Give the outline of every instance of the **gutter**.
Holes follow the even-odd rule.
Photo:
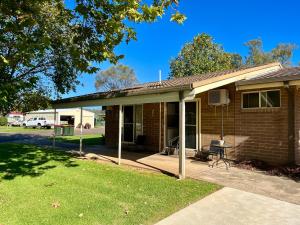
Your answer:
[[[119,93],[110,93],[113,95],[110,97],[105,96],[102,98],[98,98],[92,94],[88,96],[80,96],[63,99],[59,100],[51,101],[51,105],[56,104],[64,103],[77,102],[102,99],[107,99],[121,97],[135,96],[151,94],[156,94],[172,92],[176,91],[191,90],[193,89],[192,84],[187,84],[189,85],[185,85],[173,87],[163,88],[159,87],[155,89],[149,90],[138,91]],[[96,95],[96,94],[97,93],[93,94]]]

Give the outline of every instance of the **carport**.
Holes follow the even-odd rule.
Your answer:
[[[121,162],[122,150],[122,130],[123,110],[123,106],[134,104],[154,103],[167,102],[179,102],[180,108],[180,135],[179,174],[180,178],[185,178],[185,151],[182,150],[185,149],[185,141],[183,137],[185,136],[185,120],[181,118],[185,118],[185,100],[195,97],[193,93],[191,93],[191,87],[187,86],[184,88],[189,90],[185,91],[179,90],[184,87],[175,88],[168,90],[159,91],[154,89],[153,91],[144,93],[138,93],[139,95],[133,91],[133,93],[128,93],[127,90],[121,90],[117,91],[105,92],[82,96],[71,98],[59,100],[51,102],[55,112],[57,109],[81,107],[80,118],[82,121],[83,113],[82,107],[103,106],[108,106],[119,105],[119,116],[118,120],[119,124],[118,129],[118,160],[117,162],[120,166]],[[81,123],[81,134],[79,150],[82,152],[82,131],[83,127]],[[55,147],[55,136],[53,143]]]

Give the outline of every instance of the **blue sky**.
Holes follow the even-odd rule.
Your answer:
[[[244,45],[245,41],[260,37],[263,41],[265,50],[269,50],[276,46],[277,43],[294,43],[300,46],[300,1],[296,0],[275,1],[263,0],[253,0],[249,1],[245,0],[212,0],[208,1],[194,0],[181,0],[179,10],[188,17],[183,26],[169,21],[170,17],[167,15],[153,24],[142,24],[136,25],[137,36],[138,40],[130,42],[129,44],[121,44],[117,49],[117,53],[125,55],[125,58],[119,62],[127,65],[134,69],[140,82],[145,82],[158,80],[158,70],[161,69],[163,79],[168,78],[169,68],[169,62],[171,58],[176,56],[185,43],[192,40],[195,35],[204,32],[208,33],[214,37],[215,42],[220,43],[226,51],[239,53],[243,56],[247,54],[247,49]],[[83,83],[77,87],[77,91],[62,96],[67,97],[95,92],[94,83],[95,75],[84,75],[79,80]],[[294,52],[293,63],[297,65],[300,60],[300,48]],[[111,65],[108,63],[104,63],[100,65],[101,69],[106,69]],[[72,0],[66,0],[67,5]]]

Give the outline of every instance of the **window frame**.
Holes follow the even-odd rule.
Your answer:
[[[267,109],[280,108],[281,106],[281,89],[268,89],[266,90],[260,90],[244,92],[241,93],[241,108],[246,110],[257,109]],[[271,91],[279,91],[279,106],[273,107],[262,107],[261,104],[261,93],[264,92],[268,92]],[[259,106],[257,107],[244,108],[243,104],[244,102],[244,97],[242,97],[246,94],[250,94],[248,93],[258,93],[259,95]]]

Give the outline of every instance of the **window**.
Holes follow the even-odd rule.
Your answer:
[[[270,90],[266,91],[260,91],[254,92],[242,93],[242,108],[267,108],[280,107],[280,90]]]
[[[259,106],[259,92],[255,92],[257,93],[244,93],[243,96],[243,108],[258,108]]]

